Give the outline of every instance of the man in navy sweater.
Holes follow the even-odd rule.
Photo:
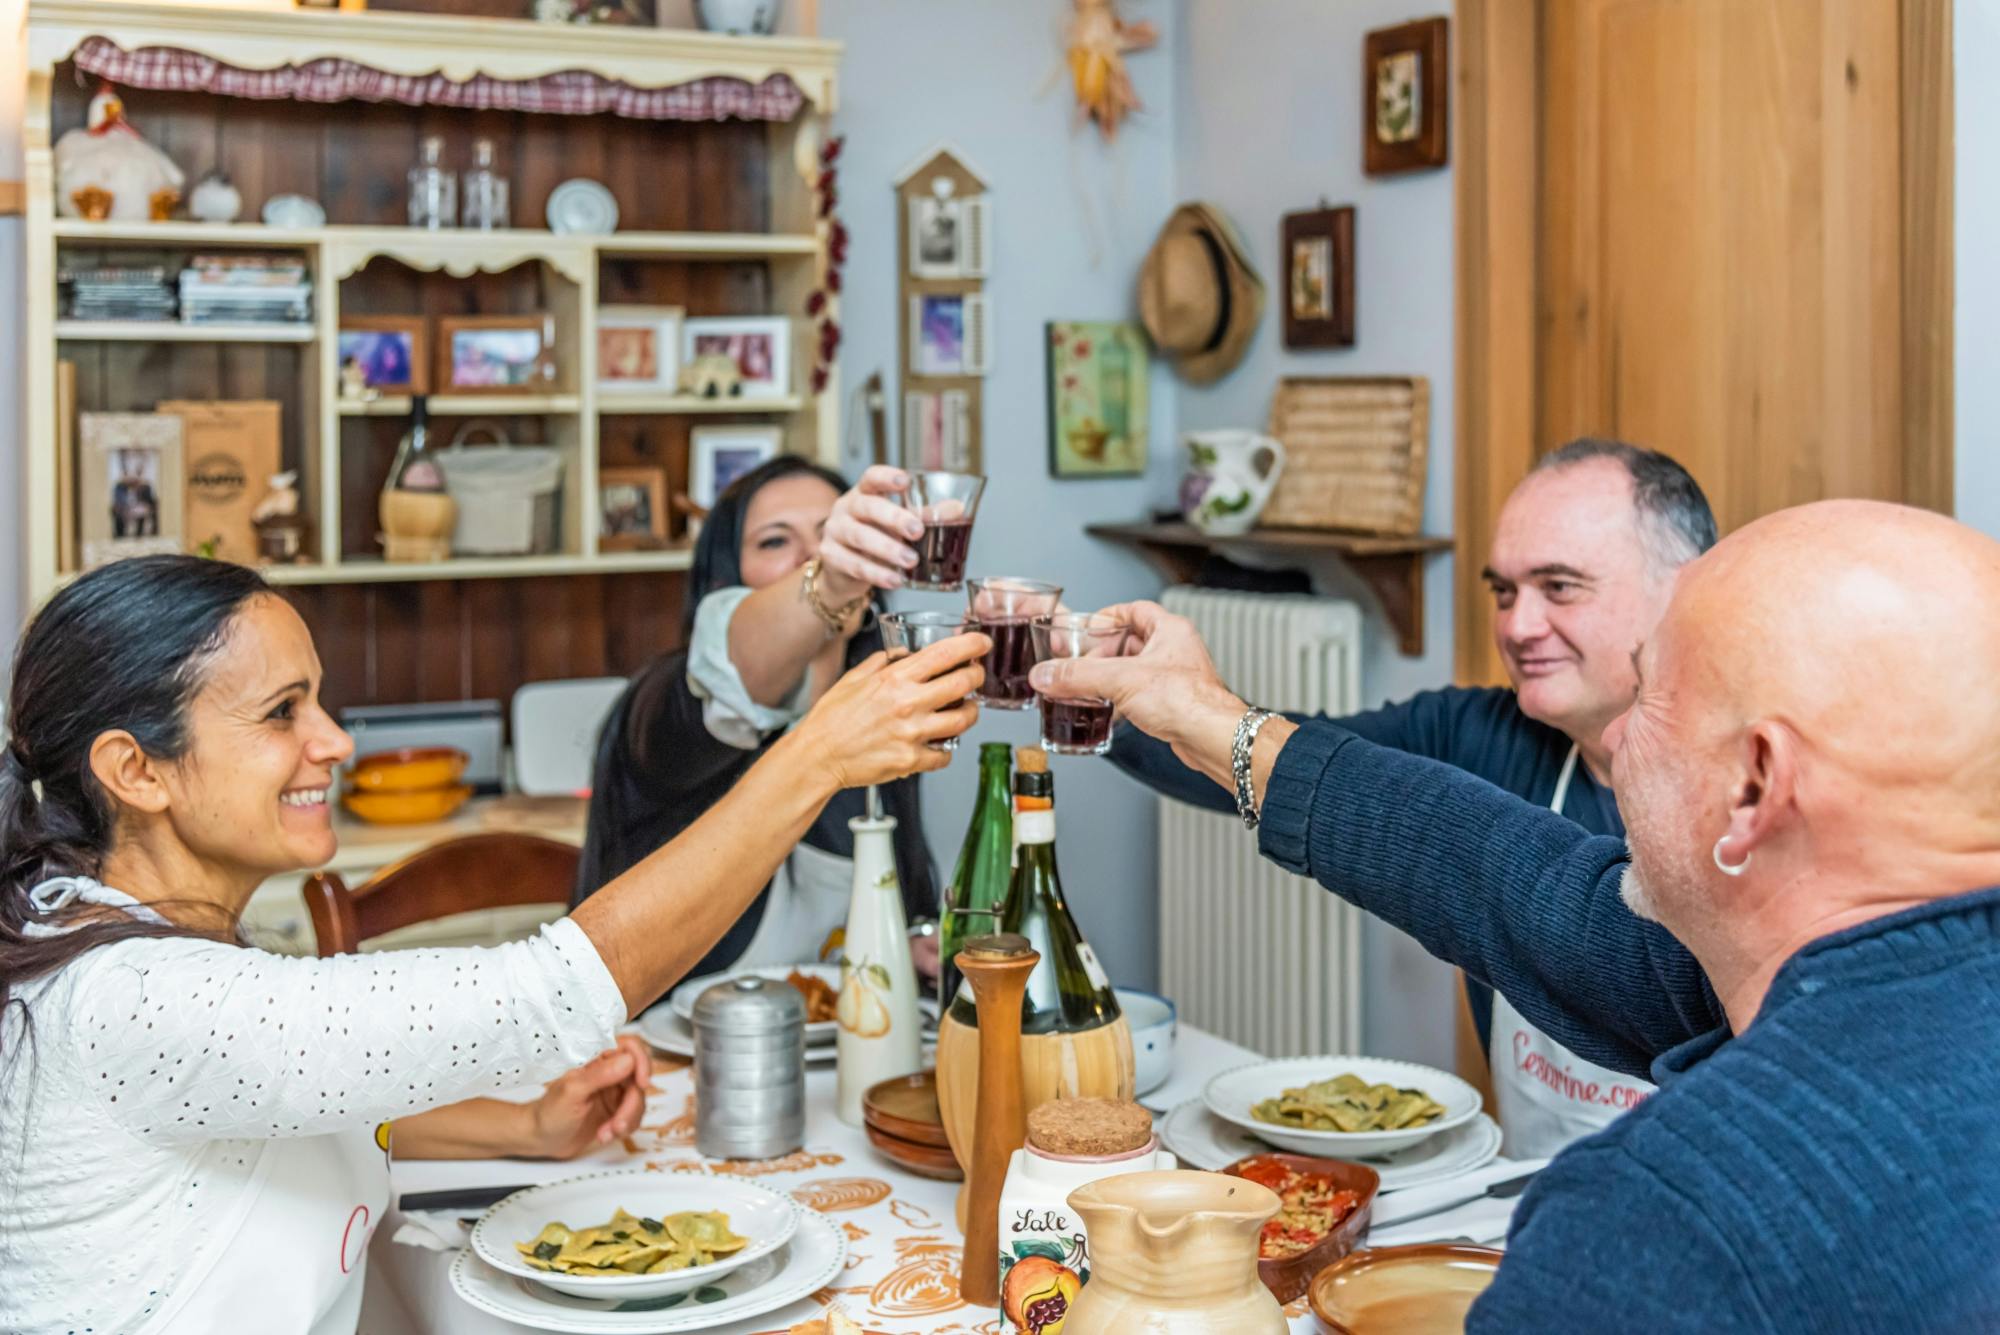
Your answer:
[[[1664,454],[1618,442],[1583,438],[1545,455],[1502,507],[1484,575],[1495,602],[1495,639],[1513,689],[1444,689],[1423,692],[1403,702],[1334,721],[1372,742],[1451,763],[1537,805],[1550,807],[1595,834],[1625,835],[1612,792],[1603,729],[1632,702],[1634,651],[1657,625],[1680,567],[1715,544],[1716,524],[1701,488],[1679,464]],[[1595,1066],[1539,1030],[1511,1003],[1468,976],[1465,986],[1475,1026],[1490,1059],[1497,1116],[1506,1135],[1506,1153],[1519,1158],[1548,1157],[1573,1140],[1601,1128],[1651,1092],[1648,1083]],[[1222,812],[1233,809],[1228,793],[1179,763],[1164,744],[1127,725],[1119,727],[1111,759],[1162,794]]]
[[[1665,618],[1637,656],[1638,697],[1606,733],[1630,846],[1596,836],[1443,764],[1370,744],[1327,721],[1296,724],[1247,709],[1220,684],[1191,626],[1147,603],[1125,609],[1143,634],[1135,657],[1040,665],[1037,689],[1105,696],[1194,768],[1233,788],[1267,855],[1384,917],[1517,1001],[1528,1016],[1596,1061],[1633,1072],[1648,1064],[1661,1090],[1629,1115],[1560,1155],[1522,1199],[1495,1284],[1472,1309],[1469,1331],[2000,1331],[2000,1071],[1992,1023],[2000,998],[2000,545],[1942,516],[1873,502],[1837,501],[1784,511],[1748,526],[1683,571]]]

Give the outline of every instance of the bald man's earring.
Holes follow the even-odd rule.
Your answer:
[[[1728,837],[1724,836],[1716,841],[1712,851],[1713,860],[1717,868],[1725,874],[1734,877],[1742,876],[1750,866],[1751,856],[1746,856],[1742,862],[1734,865],[1723,862],[1722,848]]]

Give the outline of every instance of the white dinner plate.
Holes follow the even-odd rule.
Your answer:
[[[1349,1159],[1394,1153],[1473,1120],[1482,1110],[1482,1097],[1475,1087],[1452,1073],[1414,1063],[1350,1055],[1326,1055],[1253,1062],[1212,1077],[1203,1091],[1208,1111],[1285,1150],[1300,1154]],[[1287,1089],[1327,1080],[1350,1073],[1369,1083],[1419,1089],[1444,1108],[1443,1115],[1421,1126],[1395,1130],[1354,1132],[1304,1130],[1260,1122],[1251,1116],[1252,1106]]]
[[[787,979],[794,971],[823,981],[837,992],[841,985],[840,968],[836,965],[809,963],[794,965],[753,967],[727,970],[690,979],[674,988],[667,998],[671,1009],[684,1022],[691,1026],[695,1002],[710,987],[737,977],[752,975],[789,986]],[[804,1028],[807,1047],[834,1042],[838,1027],[834,1019],[814,1023],[809,1021]]]
[[[1503,1134],[1492,1118],[1482,1114],[1468,1122],[1398,1153],[1356,1160],[1377,1169],[1384,1192],[1449,1180],[1491,1162],[1499,1153]],[[1215,1172],[1244,1157],[1268,1151],[1273,1147],[1240,1128],[1213,1115],[1199,1098],[1177,1106],[1162,1122],[1161,1138],[1185,1166]]]
[[[608,235],[615,232],[619,219],[619,209],[614,196],[603,184],[588,178],[572,178],[561,183],[551,192],[546,207],[546,219],[552,231],[558,234]]]
[[[508,1275],[576,1297],[627,1300],[653,1299],[702,1288],[781,1249],[793,1236],[804,1208],[791,1198],[751,1182],[713,1177],[694,1179],[664,1175],[640,1168],[597,1172],[522,1189],[489,1207],[471,1229],[471,1248],[489,1266]],[[745,1247],[710,1264],[657,1274],[605,1275],[570,1275],[540,1270],[528,1264],[514,1244],[533,1240],[552,1220],[577,1228],[594,1227],[610,1219],[618,1208],[655,1220],[683,1212],[719,1211],[728,1217],[731,1230],[750,1241]]]
[[[801,1209],[797,1230],[787,1245],[691,1293],[647,1300],[575,1298],[493,1269],[468,1250],[460,1252],[450,1271],[452,1286],[462,1300],[487,1315],[563,1335],[656,1335],[704,1329],[763,1315],[809,1296],[844,1272],[847,1246],[845,1233],[816,1211]]]

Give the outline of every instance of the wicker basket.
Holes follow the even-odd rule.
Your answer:
[[[1268,432],[1283,443],[1287,456],[1284,471],[1259,521],[1262,526],[1346,530],[1403,537],[1420,532],[1427,467],[1429,424],[1429,386],[1425,377],[1286,378],[1280,381],[1271,410]]]

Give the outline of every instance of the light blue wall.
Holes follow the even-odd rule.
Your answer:
[[[850,390],[878,367],[893,386],[898,381],[894,178],[942,139],[950,142],[989,183],[994,210],[992,279],[995,363],[985,384],[984,467],[989,479],[973,541],[972,572],[1040,577],[1065,584],[1070,605],[1092,607],[1158,593],[1158,582],[1139,559],[1082,534],[1090,521],[1137,519],[1172,496],[1179,469],[1172,446],[1173,393],[1163,370],[1154,376],[1150,475],[1144,479],[1056,482],[1047,475],[1043,340],[1046,320],[1131,318],[1135,264],[1174,201],[1173,0],[1130,0],[1127,13],[1162,25],[1162,49],[1132,57],[1131,68],[1145,111],[1124,127],[1113,150],[1070,128],[1070,101],[1061,85],[1043,91],[1060,64],[1059,26],[1070,0],[822,0],[821,32],[846,43],[837,129],[850,137],[842,163],[840,212],[854,237],[845,279],[843,377]],[[1056,760],[1063,881],[1080,924],[1116,980],[1148,987],[1155,977],[1155,799],[1099,760]],[[972,752],[964,749],[949,769],[927,781],[927,834],[947,874],[965,832],[977,772]],[[1032,744],[1036,715],[989,712],[968,739]],[[1087,206],[1102,220],[1103,260],[1096,260],[1084,220]],[[913,606],[949,605],[953,595],[907,595]]]
[[[1957,517],[1989,534],[2000,537],[2000,257],[1993,240],[2000,235],[2000,81],[2000,9],[1992,0],[1958,0],[1954,14],[1955,160],[1954,200],[1955,204],[1955,492]]]
[[[1452,532],[1454,283],[1452,177],[1449,169],[1376,179],[1362,173],[1360,68],[1366,32],[1448,10],[1445,0],[1256,0],[1187,0],[1183,21],[1177,152],[1180,194],[1219,202],[1233,218],[1270,292],[1266,315],[1242,365],[1216,385],[1179,389],[1181,429],[1265,424],[1273,385],[1284,375],[1420,374],[1430,379],[1432,419],[1424,530],[1438,535]],[[1278,310],[1284,280],[1278,241],[1282,215],[1320,205],[1356,205],[1357,340],[1352,350],[1292,352],[1283,348]],[[1371,918],[1364,935],[1364,1050],[1448,1067],[1453,1064],[1454,976],[1407,937]],[[1368,594],[1332,562],[1317,572],[1326,591],[1359,600],[1367,614],[1362,693],[1371,705],[1448,683],[1451,671],[1453,597],[1449,554],[1431,559],[1426,572],[1425,655],[1402,657]]]

